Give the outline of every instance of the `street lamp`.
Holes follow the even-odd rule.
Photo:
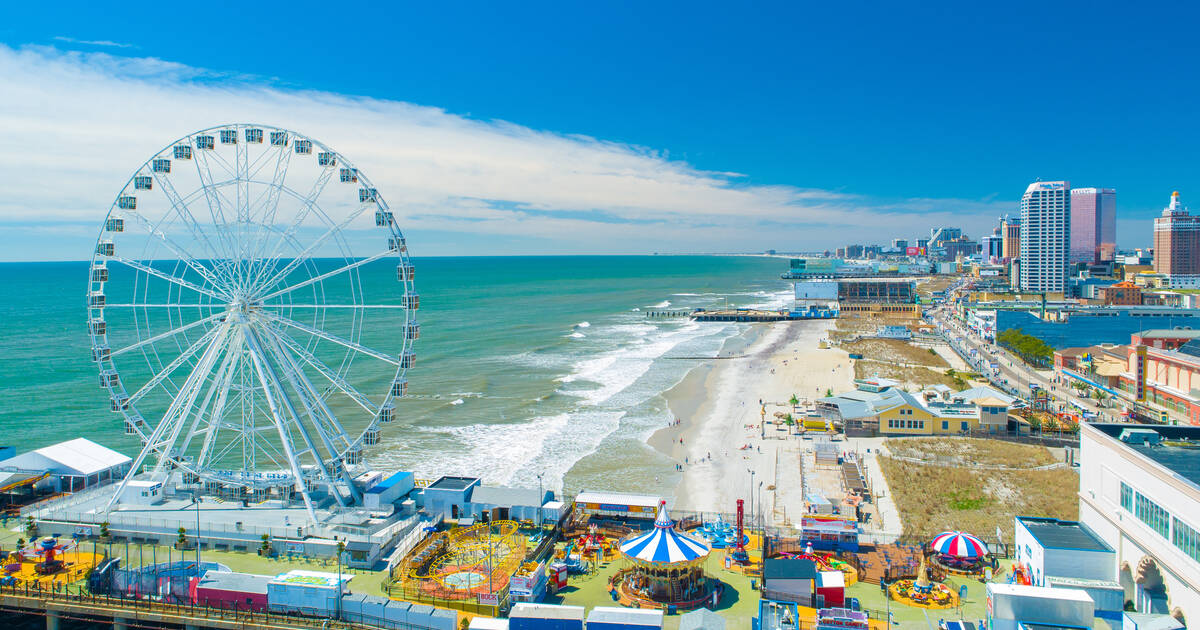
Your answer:
[[[755,505],[754,501],[755,489],[754,483],[755,471],[748,468],[747,470],[751,477],[750,492],[751,507],[751,511],[752,519],[755,512]]]
[[[342,574],[341,570],[342,560],[342,555],[345,549],[345,542],[339,540],[337,546],[338,575],[337,590],[337,603],[335,619],[340,620],[341,616],[342,600]]]
[[[200,506],[201,498],[199,492],[199,487],[194,492],[193,497],[196,516],[196,543],[197,547],[196,552],[196,562],[198,575],[200,574],[201,568],[201,548],[200,541],[201,526],[200,515]]]

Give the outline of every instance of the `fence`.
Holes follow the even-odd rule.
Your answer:
[[[311,617],[273,612],[249,610],[238,606],[223,607],[207,604],[161,602],[135,597],[91,593],[81,586],[69,586],[53,589],[31,588],[27,586],[0,586],[0,599],[4,600],[4,608],[39,615],[54,614],[61,617],[93,621],[97,618],[126,619],[133,615],[144,621],[159,623],[185,624],[189,619],[207,619],[238,623],[244,627],[307,628],[327,630],[357,630],[381,627],[364,623],[351,623],[327,617]],[[400,630],[429,630],[425,627],[403,624]]]

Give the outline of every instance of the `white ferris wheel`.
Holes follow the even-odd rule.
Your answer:
[[[110,393],[112,411],[123,415],[126,433],[140,437],[143,447],[106,509],[110,508],[138,473],[205,491],[253,499],[301,497],[311,518],[321,501],[350,507],[361,499],[351,479],[365,469],[364,448],[379,443],[380,425],[396,419],[396,400],[407,393],[406,371],[413,366],[419,301],[405,241],[385,201],[367,177],[345,158],[322,143],[288,130],[259,125],[235,124],[198,131],[173,142],[138,168],[118,195],[103,224],[89,271],[88,328],[102,387]]]

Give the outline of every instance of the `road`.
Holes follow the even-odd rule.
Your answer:
[[[1036,384],[1048,392],[1055,404],[1054,408],[1064,412],[1073,408],[1072,402],[1088,411],[1096,414],[1104,421],[1121,422],[1119,411],[1097,405],[1093,400],[1074,395],[1072,390],[1055,382],[1054,374],[1036,371],[1003,348],[978,337],[954,318],[951,306],[938,306],[928,312],[930,316],[950,345],[965,361],[986,377],[994,386],[1020,398],[1027,399],[1031,396],[1030,385]],[[955,284],[947,292],[948,301],[963,288],[961,284]],[[991,368],[990,364],[998,365],[998,374]]]

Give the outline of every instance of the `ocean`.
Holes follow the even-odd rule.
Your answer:
[[[672,463],[644,443],[648,436],[671,420],[663,395],[706,357],[716,355],[727,340],[745,331],[747,325],[646,318],[647,310],[729,306],[776,307],[790,303],[791,285],[778,278],[787,262],[778,258],[701,256],[580,257],[415,258],[416,286],[421,295],[421,337],[416,344],[417,366],[409,371],[410,395],[397,406],[398,421],[383,426],[380,442],[365,453],[373,468],[410,471],[428,479],[444,474],[478,476],[491,483],[573,489],[589,488],[670,493],[676,481]],[[90,357],[84,302],[87,263],[0,263],[0,273],[11,297],[0,304],[0,377],[5,395],[0,402],[0,442],[24,451],[80,435],[134,456],[139,444],[123,432],[121,417],[111,412]],[[393,262],[363,266],[362,277],[367,296],[396,290]],[[367,395],[388,384],[386,374],[362,384]],[[393,330],[374,330],[373,339],[402,333],[398,323]],[[590,464],[572,470],[585,457]]]

